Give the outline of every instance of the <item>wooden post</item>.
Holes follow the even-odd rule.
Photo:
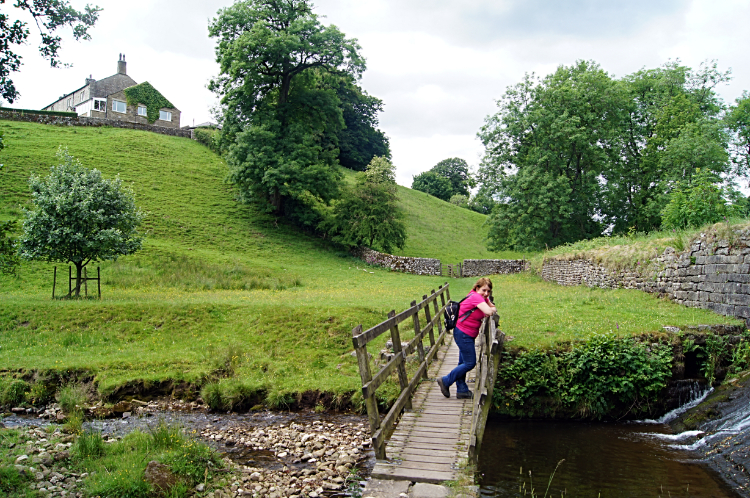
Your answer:
[[[69,266],[69,290],[68,297],[72,297],[72,284],[71,286],[72,278],[72,268],[73,267]]]
[[[54,267],[53,280],[53,285],[52,298],[55,299],[55,295],[56,279],[56,266]]]
[[[398,325],[396,324],[391,329],[391,339],[393,343],[393,348],[395,355],[403,355],[403,353]],[[404,361],[399,365],[397,369],[400,387],[402,393],[407,388],[409,384]],[[410,397],[405,406],[407,410],[412,408],[411,398]],[[388,313],[388,318],[395,316],[395,310],[393,310]]]
[[[440,315],[442,307],[439,307],[437,298],[433,300],[433,308],[436,316]],[[443,328],[442,317],[438,317],[437,321],[438,337],[442,336]],[[438,287],[438,291],[442,298],[442,287]],[[432,294],[436,294],[434,290],[432,290]],[[444,302],[444,297],[443,300]]]
[[[425,355],[424,348],[421,337],[417,342],[417,347],[418,357],[420,364],[425,363]],[[421,331],[419,320],[419,314],[417,309],[413,316],[415,336],[417,336]],[[423,378],[427,379],[427,369],[423,369]],[[416,307],[417,305],[416,301],[412,301],[411,304],[412,307]]]
[[[101,299],[101,295],[100,276],[100,267],[97,267],[97,280],[98,294],[98,298]]]
[[[429,331],[430,347],[435,347],[434,326],[431,326]],[[424,309],[425,313],[426,324],[431,324],[431,317],[429,304],[427,304]],[[422,300],[426,300],[428,296],[424,295]],[[431,293],[434,294],[434,289]]]
[[[362,384],[363,387],[370,382],[372,378],[366,345],[359,347],[355,344],[355,347]],[[374,393],[365,398],[365,402],[372,435],[380,428],[380,418]],[[362,333],[362,326],[361,324],[353,329],[352,336],[355,337]],[[380,449],[375,447],[376,456]],[[375,441],[373,438],[373,443],[375,446]]]
[[[83,269],[84,288],[85,292],[85,297],[87,297],[87,280],[88,282],[87,274],[87,270],[85,266]]]
[[[450,301],[450,296],[449,285],[447,281],[444,285],[445,289],[445,299],[448,301]],[[446,301],[443,301],[442,303],[444,307],[446,303]]]

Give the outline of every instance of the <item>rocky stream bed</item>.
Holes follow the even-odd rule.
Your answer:
[[[117,407],[117,418],[97,419],[85,423],[83,428],[101,432],[106,442],[112,442],[137,429],[145,431],[161,422],[180,425],[188,432],[221,452],[234,470],[226,476],[220,489],[203,494],[204,488],[200,484],[195,491],[209,498],[244,496],[276,498],[289,497],[325,497],[347,496],[349,483],[364,479],[374,463],[366,417],[346,414],[319,414],[312,411],[291,413],[263,411],[244,414],[211,414],[203,405],[173,400],[142,402],[134,400]],[[88,474],[78,474],[65,467],[74,437],[46,427],[60,420],[59,409],[54,405],[38,413],[18,410],[1,420],[7,428],[23,428],[27,439],[24,453],[15,460],[17,468],[34,476],[33,488],[50,497],[82,497],[80,486]]]

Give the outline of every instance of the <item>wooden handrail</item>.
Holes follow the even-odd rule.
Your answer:
[[[444,341],[448,331],[443,329],[441,321],[446,304],[450,299],[449,286],[447,282],[436,290],[432,290],[430,295],[425,295],[419,303],[412,301],[409,308],[397,314],[392,310],[385,321],[363,332],[361,324],[354,328],[352,341],[357,356],[362,384],[362,391],[368,416],[376,458],[386,459],[385,441],[389,437],[402,410],[411,408],[411,397],[422,379],[426,379],[429,364],[434,360],[438,348]],[[390,331],[395,356],[373,376],[371,372],[367,344],[387,331]],[[381,420],[376,401],[376,391],[394,371],[398,371],[400,395],[385,417]],[[399,328],[399,324],[409,318],[413,320],[415,336],[406,347],[402,348]],[[419,365],[413,377],[408,380],[405,367],[407,357],[416,352],[419,359]],[[430,342],[429,352],[425,353],[423,342],[426,336]],[[420,326],[419,311],[424,311],[425,327]],[[439,333],[437,340],[434,336],[436,325]]]

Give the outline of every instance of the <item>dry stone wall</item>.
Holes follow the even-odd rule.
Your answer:
[[[367,248],[361,248],[353,254],[367,263],[385,267],[397,271],[420,275],[441,275],[441,263],[439,259],[409,257],[386,254]]]
[[[192,131],[176,128],[170,128],[138,123],[132,123],[113,119],[91,118],[82,116],[72,117],[37,114],[26,112],[17,112],[0,110],[0,120],[7,120],[48,124],[63,126],[92,126],[97,127],[106,126],[147,131],[173,136],[192,138]]]
[[[575,285],[584,284],[591,287],[614,288],[631,288],[664,295],[678,303],[688,306],[709,309],[723,315],[741,318],[750,326],[750,229],[735,230],[727,236],[720,238],[714,233],[704,233],[684,251],[679,253],[668,247],[662,255],[643,266],[643,270],[612,271],[589,260],[578,259],[574,260],[552,259],[544,261],[541,278],[563,285]]]
[[[489,259],[484,259],[480,260],[474,259],[464,259],[462,266],[462,277],[474,277],[488,275],[519,273],[528,269],[527,261],[523,260]]]

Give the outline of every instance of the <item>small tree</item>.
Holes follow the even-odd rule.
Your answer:
[[[726,189],[719,186],[720,176],[706,169],[698,169],[691,182],[681,182],[678,186],[669,196],[669,201],[662,213],[662,229],[682,229],[692,227],[696,228],[706,224],[719,222],[724,218],[741,214],[743,206],[728,204],[726,198],[732,194],[732,189]]]
[[[452,186],[450,180],[431,170],[429,170],[413,177],[412,189],[424,192],[445,201],[449,201],[452,195]]]
[[[141,248],[143,236],[136,231],[144,216],[136,207],[132,190],[123,186],[119,176],[113,180],[105,180],[99,171],[85,168],[61,147],[57,154],[60,164],[51,168],[50,175],[44,179],[33,175],[29,181],[33,199],[34,209],[24,211],[23,234],[20,241],[19,253],[23,259],[68,262],[76,266],[76,285],[73,291],[77,298],[80,294],[82,270],[90,261],[113,260],[122,255],[132,254]]]
[[[403,248],[406,241],[406,230],[403,211],[398,207],[394,169],[392,165],[387,159],[375,156],[369,164],[365,173],[358,174],[355,188],[345,189],[341,199],[334,204],[331,216],[322,223],[321,228],[331,236],[332,240],[348,248],[355,248],[363,245],[389,253],[394,247]]]

